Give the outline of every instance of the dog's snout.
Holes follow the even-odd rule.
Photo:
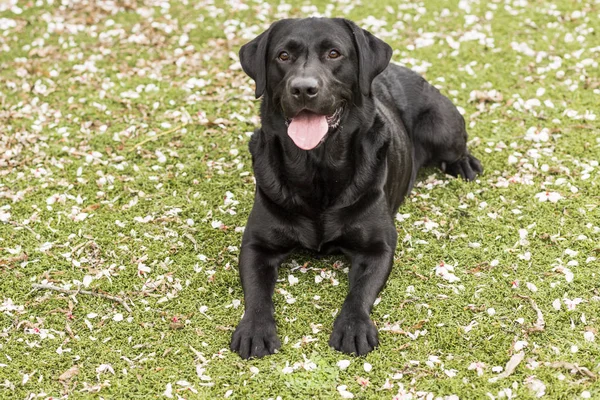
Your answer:
[[[312,77],[295,77],[290,83],[290,90],[292,95],[297,98],[306,97],[304,98],[308,99],[316,97],[319,91],[319,83],[317,79]]]

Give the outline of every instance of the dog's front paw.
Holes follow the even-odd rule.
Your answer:
[[[233,334],[230,347],[231,350],[238,353],[243,359],[258,358],[271,354],[281,347],[281,343],[277,335],[275,321],[272,319],[266,319],[254,317],[253,318],[246,315],[239,324]]]
[[[356,312],[344,312],[343,310],[334,323],[333,330],[329,341],[329,345],[337,350],[347,354],[364,355],[373,350],[378,344],[378,331],[368,314]]]

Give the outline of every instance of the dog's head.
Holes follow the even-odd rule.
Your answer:
[[[337,128],[346,106],[362,103],[363,96],[370,96],[372,80],[387,67],[392,54],[391,47],[365,30],[359,28],[353,22],[339,18],[307,18],[303,19],[287,19],[276,22],[269,29],[241,48],[240,59],[243,69],[256,83],[256,99],[265,94],[276,104],[288,124],[288,134],[297,146],[306,150],[313,149],[323,141],[328,132]]]

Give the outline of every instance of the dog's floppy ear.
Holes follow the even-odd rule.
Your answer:
[[[258,98],[263,94],[266,88],[267,74],[267,61],[266,59],[270,34],[275,24],[274,23],[264,32],[251,41],[241,47],[239,53],[241,65],[245,73],[255,81],[256,86],[255,93],[255,97]]]
[[[360,91],[365,96],[369,96],[371,92],[371,84],[375,77],[385,70],[389,63],[392,55],[392,48],[386,43],[367,31],[359,27],[351,21],[344,19],[344,21],[351,30],[353,34],[355,47],[357,52],[359,74],[358,75]]]

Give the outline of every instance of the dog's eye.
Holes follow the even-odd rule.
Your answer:
[[[333,49],[329,51],[328,56],[329,58],[334,59],[335,59],[341,56],[340,52],[337,50]]]
[[[278,58],[281,61],[288,61],[290,58],[289,54],[285,51],[283,51],[279,53]]]

